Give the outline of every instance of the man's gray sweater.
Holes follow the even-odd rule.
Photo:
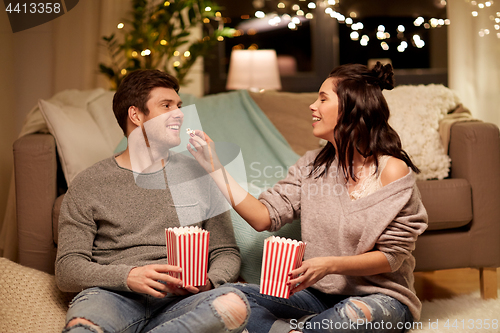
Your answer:
[[[238,276],[241,260],[235,240],[229,212],[220,213],[220,206],[226,203],[216,186],[193,159],[178,154],[170,156],[163,171],[139,175],[119,166],[114,157],[98,162],[75,177],[64,198],[60,212],[58,252],[56,262],[56,280],[61,291],[78,292],[84,289],[95,286],[117,290],[129,291],[127,284],[127,276],[132,268],[149,264],[167,264],[165,228],[180,226],[179,215],[205,217],[201,222],[194,224],[210,232],[209,253],[209,269],[208,276],[215,288],[226,282],[235,281]],[[184,195],[173,196],[170,187],[176,187],[176,192]],[[168,178],[167,185],[164,178]]]

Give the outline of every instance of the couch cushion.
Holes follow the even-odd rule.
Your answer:
[[[428,230],[439,230],[444,229],[457,228],[465,225],[472,221],[472,196],[471,187],[466,179],[446,179],[442,180],[438,180],[418,181],[417,184],[422,196],[422,201],[428,213],[429,219],[429,225]]]
[[[61,205],[64,197],[64,193],[56,199],[53,206],[52,215],[52,223],[53,239],[55,244],[57,245],[58,243],[58,222],[60,213]]]
[[[39,108],[47,124],[49,131],[55,138],[62,169],[68,185],[78,173],[97,162],[110,156],[123,135],[123,133],[117,123],[112,110],[112,100],[114,93],[100,89],[86,91],[66,90],[58,94],[49,100],[39,100]]]
[[[439,123],[449,111],[454,110],[460,103],[459,99],[454,91],[442,85],[429,84],[431,85],[404,85],[396,87],[392,90],[384,90],[383,92],[390,110],[389,122],[399,135],[403,148],[422,172],[416,176],[418,180],[433,179],[443,179],[448,176],[450,165],[450,160],[443,145],[438,131]]]
[[[256,93],[250,92],[251,97],[279,131],[285,138],[295,152],[301,156],[307,151],[319,148],[319,139],[312,134],[312,118],[309,106],[318,98],[318,93],[296,93],[284,92],[266,91],[262,93]]]

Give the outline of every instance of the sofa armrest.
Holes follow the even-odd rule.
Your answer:
[[[473,243],[471,254],[471,262],[480,263],[478,267],[500,267],[500,145],[499,128],[494,124],[482,122],[461,122],[453,125],[451,129],[450,147],[449,154],[452,162],[451,171],[451,178],[464,178],[470,183],[472,191],[473,219],[470,228],[470,236]]]
[[[49,134],[29,134],[18,139],[13,143],[16,192],[18,234],[19,240],[19,263],[25,266],[35,268],[53,274],[56,249],[53,239],[52,228],[52,210],[57,194],[57,167],[56,146],[54,137]]]

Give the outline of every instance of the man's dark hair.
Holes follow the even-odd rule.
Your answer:
[[[121,82],[113,98],[113,111],[119,125],[125,134],[126,136],[126,127],[128,115],[128,110],[131,106],[135,106],[146,115],[148,115],[149,111],[146,104],[150,97],[150,92],[155,88],[161,87],[174,89],[177,93],[179,90],[179,84],[177,79],[173,76],[159,70],[146,69],[144,70],[136,70],[128,74]]]

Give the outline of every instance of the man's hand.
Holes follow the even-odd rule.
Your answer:
[[[191,293],[194,294],[198,294],[196,293],[207,291],[214,288],[210,280],[207,278],[206,284],[203,286],[196,287],[192,286],[186,286],[185,289],[186,290]]]
[[[207,278],[207,284],[198,288],[191,286],[182,287],[182,281],[167,274],[169,272],[182,272],[181,268],[177,266],[165,265],[158,265],[155,264],[132,268],[127,278],[127,285],[131,290],[136,292],[150,295],[154,297],[161,298],[165,296],[168,293],[179,295],[195,294],[199,292],[208,290],[213,288],[211,283]]]
[[[168,292],[176,295],[185,295],[189,293],[188,291],[182,288],[182,281],[167,274],[169,272],[181,272],[181,268],[177,266],[153,264],[134,268],[130,271],[127,280],[128,287],[133,291],[150,295],[159,298],[164,297]]]

